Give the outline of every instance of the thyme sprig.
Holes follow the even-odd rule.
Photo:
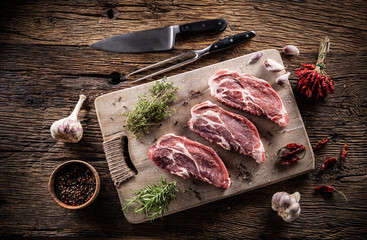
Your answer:
[[[168,183],[165,179],[161,178],[159,183],[155,184],[148,185],[141,189],[134,192],[134,197],[130,199],[126,199],[127,202],[123,209],[124,211],[131,206],[134,202],[138,205],[133,209],[136,214],[144,213],[147,217],[151,218],[151,222],[160,216],[164,217],[163,214],[168,211],[170,203],[174,198],[177,191],[178,193],[178,189],[175,181]]]
[[[150,90],[151,96],[148,100],[145,93],[140,96],[134,110],[130,112],[122,115],[128,116],[126,123],[126,128],[133,133],[138,137],[142,133],[146,133],[149,126],[161,121],[171,116],[175,109],[169,110],[168,104],[175,100],[175,95],[178,90],[178,87],[174,87],[172,82],[170,83],[166,82],[166,76],[161,81],[157,81]]]

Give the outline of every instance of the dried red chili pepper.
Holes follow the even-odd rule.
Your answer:
[[[328,193],[337,192],[341,194],[346,200],[347,202],[348,200],[344,193],[335,189],[334,187],[325,185],[324,185],[314,188],[315,192],[318,193]]]
[[[323,171],[332,166],[336,163],[336,159],[334,158],[329,158],[325,160],[321,167],[321,171]]]
[[[339,168],[343,170],[344,168],[343,164],[347,157],[348,153],[348,147],[347,142],[346,142],[343,147],[339,160]]]
[[[304,155],[300,158],[295,154],[297,154],[307,149],[306,148],[304,145],[295,143],[290,143],[278,150],[278,156],[282,149],[286,149],[289,150],[288,152],[284,153],[279,157],[281,160],[281,164],[286,165],[290,164],[299,160],[303,158],[304,156]]]
[[[320,193],[334,192],[335,190],[335,188],[331,186],[323,185],[315,188],[315,192]]]
[[[288,165],[299,160],[300,160],[298,156],[296,155],[294,156],[293,156],[289,158],[283,159],[283,162],[282,160],[281,164],[286,165]]]
[[[334,82],[326,75],[325,68],[325,57],[329,50],[330,43],[328,38],[326,36],[325,40],[321,41],[319,50],[319,54],[318,59],[316,64],[302,64],[301,68],[296,69],[296,74],[298,78],[297,91],[304,95],[308,98],[318,99],[321,97],[325,97],[329,94],[334,94]]]
[[[347,142],[346,142],[343,147],[341,155],[341,159],[345,160],[347,157],[348,151],[348,147]]]
[[[290,150],[294,150],[300,148],[306,149],[306,147],[304,145],[295,143],[290,143],[288,144],[287,144],[285,148],[286,148]]]
[[[285,159],[283,158],[288,158],[293,156],[296,155],[296,154],[301,152],[305,150],[304,148],[298,148],[294,150],[283,154],[281,157],[281,158]]]
[[[332,137],[327,137],[323,139],[318,142],[313,148],[314,151],[321,148],[325,145],[326,145],[326,144],[331,138]]]

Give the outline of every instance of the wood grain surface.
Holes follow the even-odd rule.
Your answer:
[[[131,239],[296,239],[362,239],[366,236],[367,220],[367,161],[366,157],[367,149],[367,5],[365,1],[235,1],[220,0],[216,1],[145,1],[89,0],[67,1],[5,1],[0,2],[0,129],[0,236],[5,239],[25,237],[112,237]],[[312,144],[329,135],[333,135],[333,140],[315,155],[317,169],[325,158],[339,155],[343,144],[347,141],[350,147],[345,171],[331,170],[319,176],[317,170],[297,178],[169,216],[155,222],[133,225],[124,220],[117,194],[110,178],[101,143],[102,139],[93,105],[94,99],[102,94],[134,86],[128,81],[112,86],[109,81],[138,68],[192,49],[200,49],[221,38],[248,30],[255,30],[258,34],[252,41],[230,50],[203,57],[200,61],[169,73],[170,76],[267,48],[281,49],[287,44],[293,44],[299,47],[301,55],[294,57],[283,56],[284,63],[292,73],[291,80],[293,88],[297,85],[294,70],[301,63],[312,63],[316,61],[319,40],[327,35],[331,40],[330,53],[327,57],[327,72],[335,82],[335,94],[320,102],[308,102],[296,95],[299,108]],[[91,43],[121,33],[218,17],[226,18],[230,26],[222,33],[191,36],[178,36],[174,51],[158,53],[136,54],[122,54],[97,51],[89,47]],[[101,188],[99,196],[91,206],[79,211],[68,211],[57,206],[52,200],[47,189],[49,174],[61,163],[72,159],[85,160],[93,165],[101,175]],[[57,143],[50,137],[49,128],[53,121],[70,114],[81,92],[88,96],[80,115],[84,128],[84,137],[79,144]],[[300,191],[302,214],[294,223],[285,223],[270,208],[271,195],[278,191]],[[337,194],[327,197],[313,194],[313,187],[328,183],[348,195],[349,203]]]

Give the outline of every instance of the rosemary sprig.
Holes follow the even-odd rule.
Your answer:
[[[175,195],[178,190],[177,185],[176,187],[176,182],[172,182],[168,183],[165,179],[161,178],[157,184],[148,185],[141,189],[134,192],[135,196],[130,199],[126,199],[127,202],[123,209],[124,210],[130,207],[131,204],[135,202],[138,205],[133,209],[136,214],[144,213],[147,217],[151,218],[151,221],[155,220],[157,217],[162,216],[163,218],[163,214],[168,211],[169,206]]]
[[[146,133],[148,127],[171,116],[175,109],[169,111],[168,104],[175,100],[175,95],[179,88],[173,86],[172,82],[170,83],[166,82],[166,76],[161,81],[157,81],[155,85],[150,90],[151,96],[148,100],[145,93],[139,97],[139,100],[136,105],[134,110],[124,115],[128,117],[126,123],[126,128],[132,132],[135,136],[139,136],[142,133]]]

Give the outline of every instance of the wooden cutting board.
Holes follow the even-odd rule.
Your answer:
[[[195,70],[170,77],[166,80],[174,82],[174,85],[179,87],[176,100],[171,106],[177,110],[174,115],[157,126],[152,127],[147,135],[137,139],[124,130],[125,117],[120,114],[132,111],[140,95],[148,91],[155,82],[152,82],[100,96],[95,101],[96,110],[104,141],[123,135],[128,136],[128,145],[130,157],[139,173],[116,188],[122,205],[126,199],[133,197],[133,191],[142,188],[147,184],[156,183],[162,176],[169,181],[176,181],[180,190],[171,204],[168,214],[174,213],[261,187],[300,175],[314,169],[314,158],[306,131],[289,82],[280,86],[275,84],[275,79],[286,72],[274,73],[267,71],[264,65],[264,60],[270,58],[282,64],[281,56],[277,50],[271,49],[262,51],[263,57],[254,64],[247,64],[251,54],[232,59]],[[147,152],[151,145],[160,137],[167,133],[173,133],[184,136],[213,148],[222,159],[227,168],[233,183],[228,190],[224,190],[203,182],[190,179],[186,180],[159,169],[149,158]],[[266,154],[266,162],[260,166],[252,158],[225,150],[218,146],[200,137],[188,129],[186,124],[190,116],[191,106],[209,100],[225,109],[245,116],[256,125],[265,148]],[[281,98],[289,115],[290,121],[287,127],[283,128],[272,122],[223,105],[212,98],[208,89],[208,79],[221,69],[226,69],[248,73],[268,81]],[[276,163],[276,154],[279,148],[291,142],[295,142],[305,145],[307,149],[305,157],[298,162],[289,166],[281,166]],[[137,215],[130,210],[124,212],[126,219],[132,223],[139,223],[149,220],[143,215]]]

